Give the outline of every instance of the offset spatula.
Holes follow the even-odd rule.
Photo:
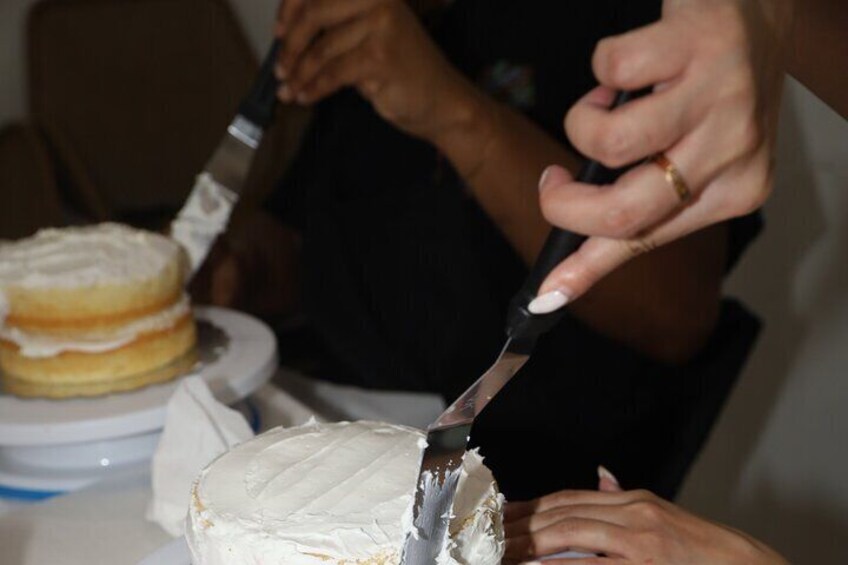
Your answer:
[[[540,285],[557,264],[579,248],[586,238],[560,229],[553,229],[526,281],[509,306],[506,331],[507,339],[502,351],[493,365],[429,427],[418,479],[414,509],[414,528],[405,541],[402,556],[403,565],[433,565],[445,543],[462,461],[474,419],[521,368],[529,358],[538,337],[556,324],[563,314],[562,310],[543,315],[533,315],[526,307],[536,296]],[[584,166],[578,178],[582,183],[605,184],[612,182],[620,172],[607,169],[592,160]],[[622,91],[615,99],[613,107],[626,103],[634,95]]]
[[[264,131],[273,120],[278,84],[273,72],[280,47],[279,41],[275,40],[265,58],[250,91],[239,106],[238,113],[227,129],[226,134],[210,158],[183,207],[171,225],[171,237],[180,243],[188,252],[192,276],[198,271],[219,234],[225,230],[233,209],[243,188],[257,149],[262,139]]]

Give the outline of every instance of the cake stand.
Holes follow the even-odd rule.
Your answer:
[[[119,469],[149,463],[164,425],[167,403],[178,385],[177,379],[134,391],[99,397],[61,400],[25,399],[0,393],[0,497],[36,500],[82,488]],[[267,325],[251,316],[231,310],[214,307],[197,307],[194,312],[198,322],[198,362],[191,372],[204,378],[216,398],[245,412],[254,427],[258,426],[256,412],[245,399],[270,379],[277,367],[276,339]]]

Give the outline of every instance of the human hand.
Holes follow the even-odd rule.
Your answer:
[[[250,210],[230,228],[225,236],[218,239],[204,264],[191,282],[190,293],[195,302],[243,310],[265,317],[270,317],[291,315],[296,308],[299,283],[299,236],[262,210]]]
[[[567,114],[564,127],[577,150],[613,169],[663,152],[686,182],[691,198],[685,199],[678,194],[662,166],[649,161],[633,168],[608,187],[578,184],[563,167],[550,166],[540,179],[541,205],[546,218],[555,225],[590,236],[581,248],[558,266],[540,287],[539,295],[547,298],[534,305],[537,313],[549,312],[582,295],[596,282],[629,259],[714,223],[752,212],[763,204],[772,187],[772,156],[783,74],[779,42],[787,23],[786,0],[664,0],[662,19],[656,23],[600,42],[593,57],[593,68],[600,85],[575,104]],[[640,90],[653,86],[653,93],[610,111],[609,107],[616,90]]]
[[[276,33],[284,40],[277,71],[279,79],[286,81],[278,94],[282,101],[312,104],[345,87],[355,87],[362,96],[370,101],[380,116],[410,134],[433,141],[465,116],[473,89],[443,56],[405,2],[401,0],[284,0],[281,5]]]
[[[660,565],[698,564],[711,565],[786,565],[786,561],[764,544],[737,530],[699,518],[644,490],[622,491],[615,478],[601,466],[599,470],[599,491],[562,491],[528,502],[508,503],[505,514],[506,558],[518,563],[536,563],[542,557],[566,551],[576,551],[603,556],[573,559],[545,560],[550,565],[609,565],[633,563]]]

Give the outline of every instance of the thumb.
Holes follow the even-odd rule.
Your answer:
[[[648,239],[634,239],[624,240],[593,236],[583,243],[581,247],[552,270],[540,287],[536,298],[528,307],[535,314],[544,314],[555,310],[576,299],[587,291],[598,281],[624,263],[652,247]],[[545,194],[550,192],[552,187],[562,186],[573,180],[569,172],[560,166],[553,165],[546,168],[539,182],[543,211],[545,207]]]
[[[685,236],[706,226],[725,219],[717,209],[715,202],[707,203],[702,197],[695,205],[686,207],[667,220],[633,238],[627,239],[619,239],[597,236],[589,237],[577,251],[573,253],[552,270],[540,287],[537,300],[544,304],[554,303],[551,299],[543,300],[551,295],[558,295],[566,298],[565,302],[570,302],[581,296],[600,280],[625,263],[660,246]],[[564,304],[560,303],[548,311],[553,311]],[[530,310],[534,313],[548,313],[544,311]]]
[[[554,268],[541,285],[536,297],[528,308],[535,314],[545,314],[575,300],[586,292],[601,279],[631,259],[656,247],[650,239],[638,239],[618,240],[595,236],[586,240],[580,248]],[[559,303],[553,298],[559,297]],[[554,306],[548,308],[549,303]]]

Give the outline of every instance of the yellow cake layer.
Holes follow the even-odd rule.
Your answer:
[[[64,288],[56,286],[45,288],[28,288],[11,285],[6,287],[4,291],[9,310],[5,323],[26,332],[40,332],[58,336],[73,335],[81,331],[106,331],[166,308],[179,300],[183,291],[183,266],[180,254],[175,254],[168,264],[158,276],[140,281],[130,281],[119,284],[103,284],[93,287]]]
[[[133,389],[170,379],[188,370],[194,361],[193,349],[196,343],[196,329],[192,314],[188,313],[169,329],[141,335],[131,343],[111,351],[96,353],[68,351],[51,357],[37,358],[21,356],[18,345],[0,340],[0,365],[3,387],[8,392],[22,396],[43,396],[57,398],[73,396],[89,396]]]
[[[0,379],[1,387],[4,392],[17,396],[29,398],[48,398],[57,400],[78,397],[93,397],[139,389],[151,385],[166,382],[187,373],[196,362],[196,351],[192,351],[166,366],[142,375],[127,378],[117,381],[58,386],[36,383],[10,378]]]

